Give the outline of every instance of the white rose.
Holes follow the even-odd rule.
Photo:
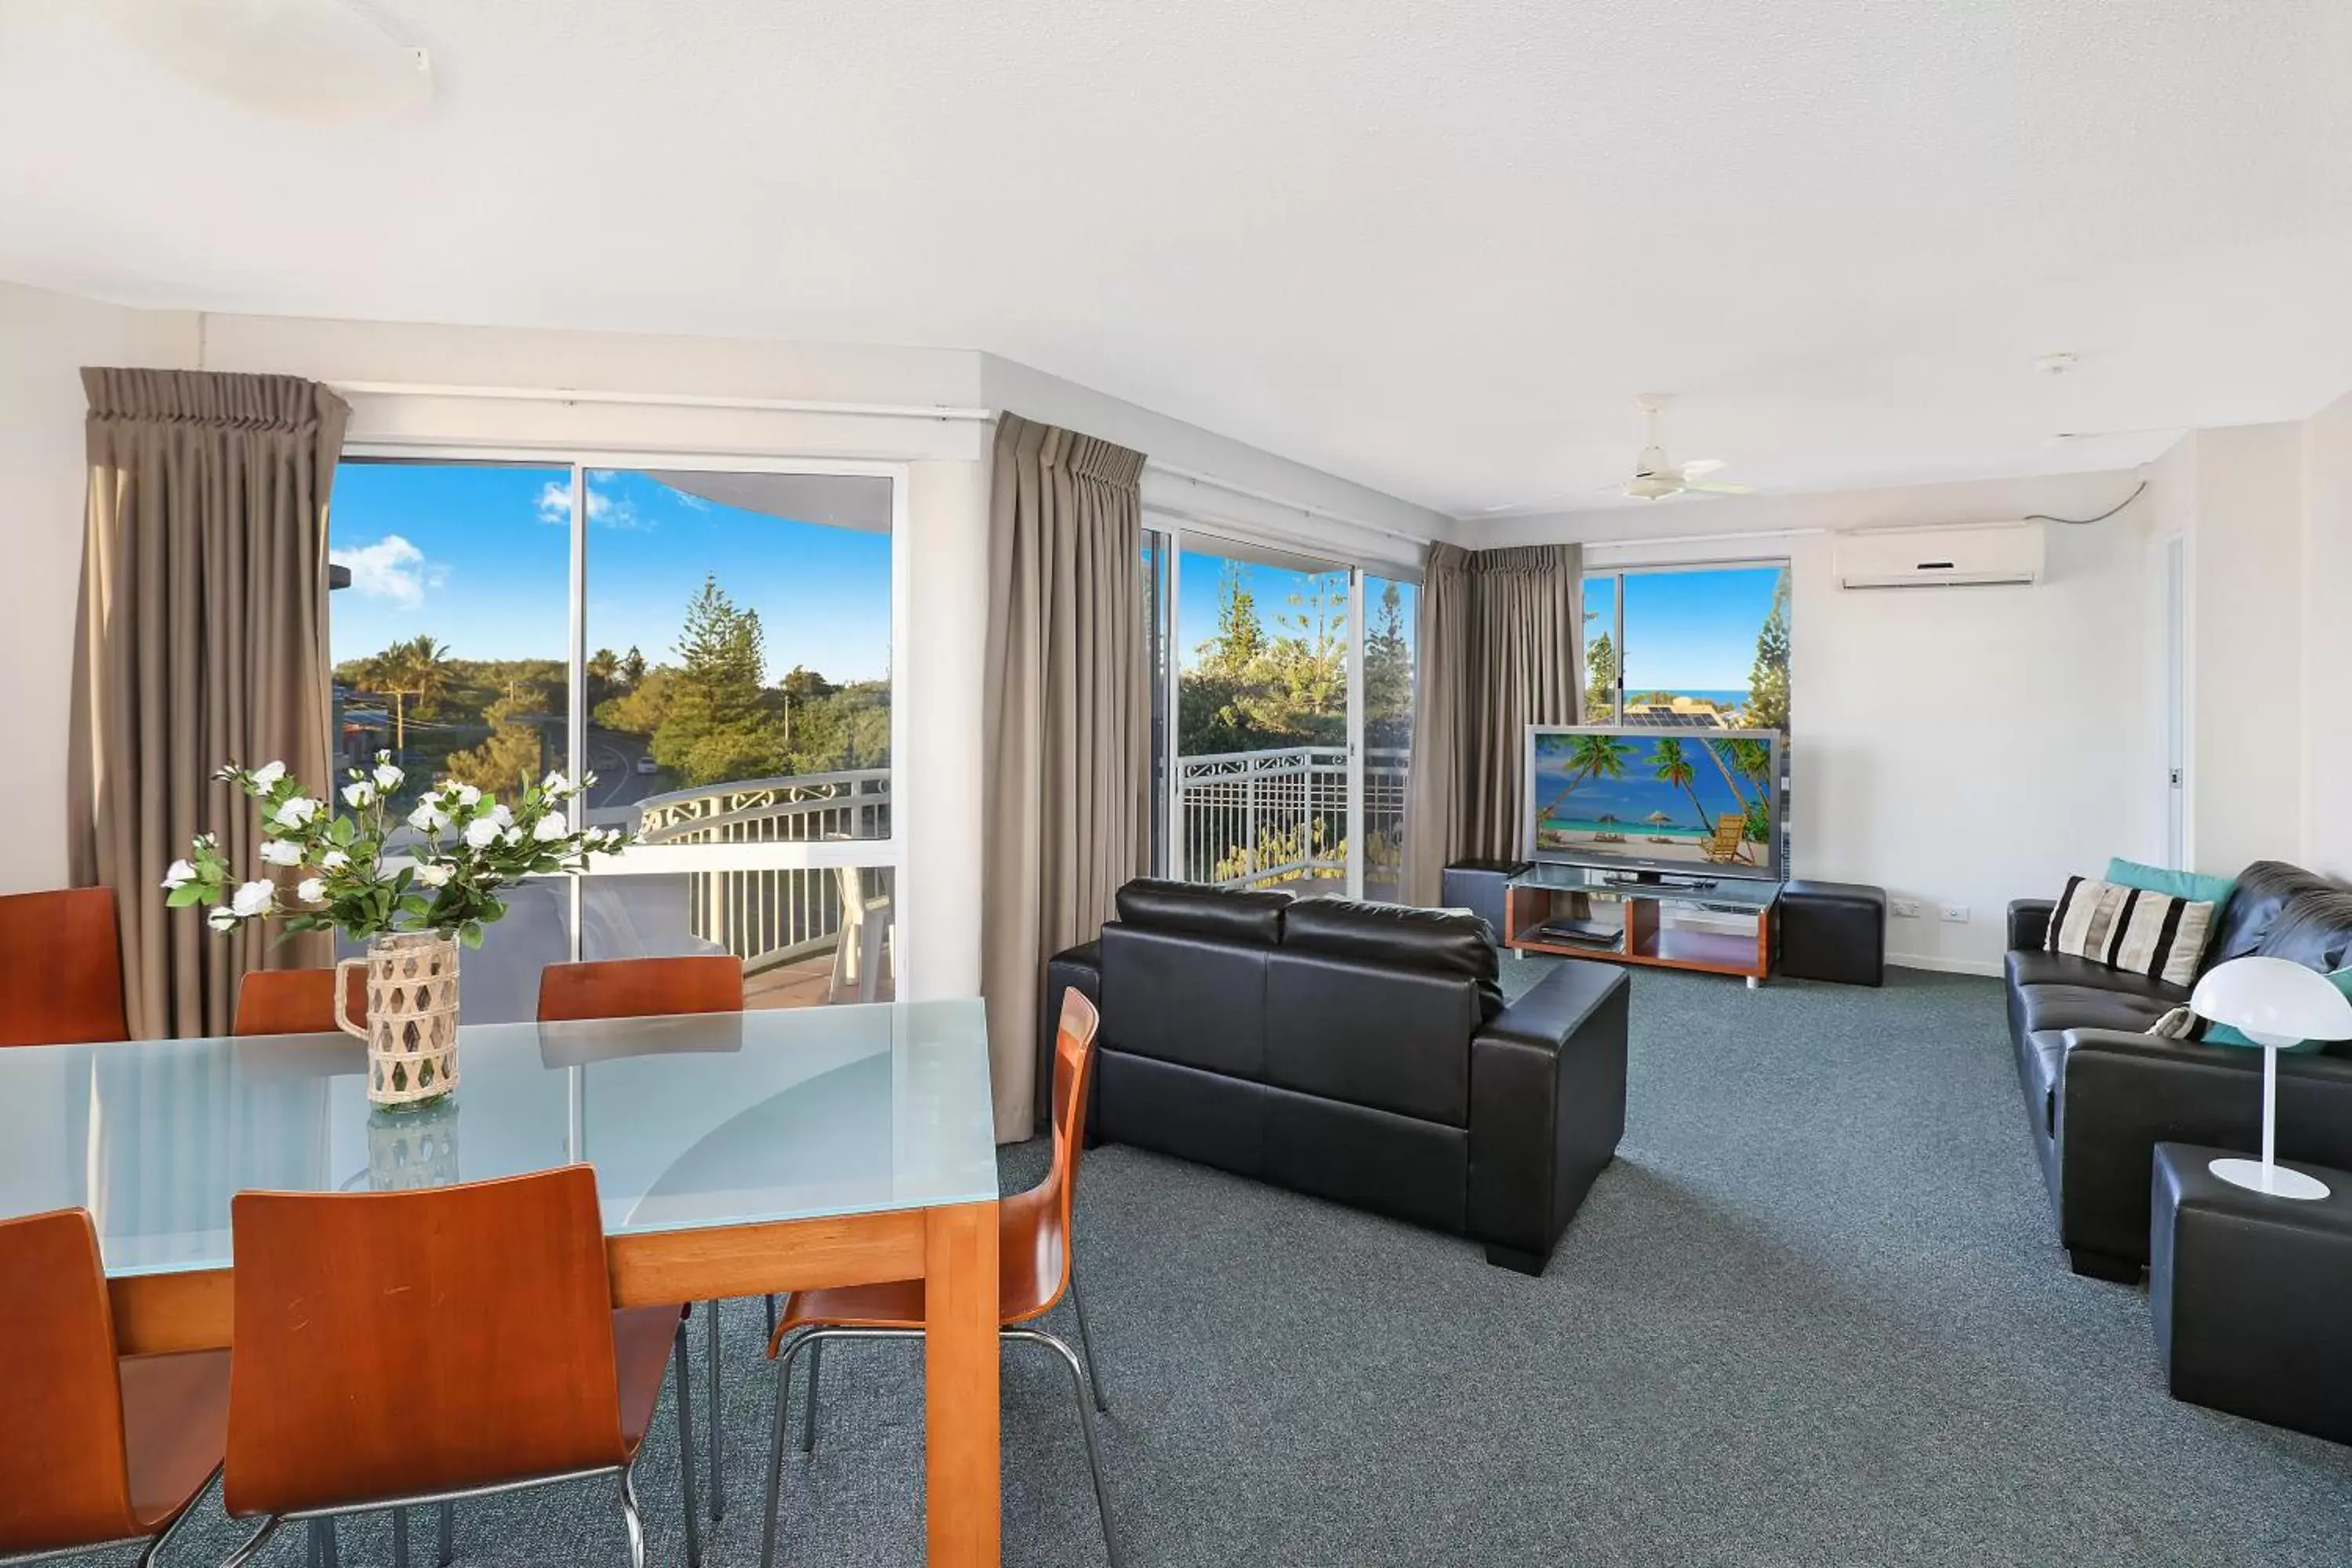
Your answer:
[[[341,793],[347,805],[355,809],[362,808],[372,804],[375,798],[376,789],[373,784],[365,780],[359,780],[347,784]]]
[[[239,922],[236,914],[229,908],[215,908],[206,917],[208,924],[216,931],[227,931],[235,929]]]
[[[481,792],[478,787],[467,784],[460,784],[455,794],[455,798],[459,806],[471,807],[478,804],[481,798]]]
[[[436,889],[446,885],[452,879],[452,868],[447,865],[436,863],[425,863],[418,866],[415,870],[415,879],[421,885]]]
[[[350,863],[350,856],[342,849],[330,849],[320,858],[320,864],[322,868],[329,870],[339,869]]]
[[[308,903],[323,903],[326,900],[325,883],[322,879],[314,877],[302,880],[296,889],[298,898]]]
[[[467,823],[463,831],[463,840],[468,847],[478,850],[488,848],[499,839],[501,826],[490,816],[485,816]]]
[[[257,879],[241,884],[234,892],[229,908],[236,918],[254,918],[269,912],[274,905],[275,887],[268,879]]]
[[[287,770],[283,761],[271,761],[252,771],[250,779],[255,786],[266,790],[272,786],[285,776]]]
[[[572,785],[561,771],[551,771],[542,781],[541,787],[546,794],[556,796],[562,796],[572,793]]]
[[[320,810],[320,801],[304,796],[295,796],[285,802],[275,814],[275,820],[284,828],[298,829],[310,821]]]
[[[502,841],[510,846],[521,843],[523,839],[522,830],[519,827],[508,827],[500,837]]]
[[[511,826],[513,819],[511,812],[509,807],[502,804],[494,804],[488,812],[485,814],[488,819],[494,821],[502,828]]]
[[[566,837],[567,825],[562,817],[551,814],[541,816],[533,826],[532,837],[542,844]]]
[[[304,851],[299,844],[286,840],[266,840],[258,848],[258,858],[269,866],[292,867],[301,864]]]
[[[397,789],[405,781],[403,770],[386,762],[381,762],[373,771],[373,781],[376,785],[387,793]]]
[[[436,834],[446,829],[450,824],[450,816],[438,809],[428,800],[418,805],[406,819],[409,826],[421,833]]]
[[[164,889],[175,890],[194,878],[195,872],[192,863],[185,859],[176,859],[168,867],[162,884]]]

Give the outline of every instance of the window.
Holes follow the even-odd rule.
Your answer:
[[[1587,577],[1584,587],[1587,721],[1645,727],[1790,729],[1788,574],[1785,563],[1624,572]]]
[[[1391,901],[1402,899],[1406,786],[1412,737],[1415,688],[1418,584],[1366,574],[1362,582],[1368,608],[1363,639],[1362,677],[1364,722],[1362,786],[1363,894],[1367,899]]]
[[[556,767],[596,775],[578,807],[588,823],[635,831],[641,844],[580,881],[525,885],[466,973],[469,1017],[531,1016],[539,967],[551,961],[730,952],[743,959],[751,1005],[887,998],[896,984],[895,840],[891,807],[895,474],[740,467],[661,468],[353,460],[340,470],[329,553],[352,578],[331,601],[339,744],[347,762],[396,750],[417,791],[441,773],[501,792]]]

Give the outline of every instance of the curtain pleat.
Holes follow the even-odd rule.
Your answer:
[[[1539,545],[1475,552],[1433,542],[1425,568],[1417,629],[1419,668],[1407,802],[1406,901],[1426,906],[1439,901],[1443,867],[1459,858],[1514,858],[1521,853],[1526,801],[1525,738],[1528,725],[1577,722],[1581,695],[1581,548],[1574,544]]]
[[[1092,938],[1110,913],[1118,887],[1149,869],[1149,696],[1140,560],[1142,453],[1006,414],[995,436],[989,549],[989,612],[984,678],[982,991],[988,1005],[996,1135],[1001,1142],[1031,1137],[1050,1084],[1039,1079],[1036,1042],[1044,960],[1053,952]]]
[[[231,866],[257,876],[258,827],[249,801],[210,776],[223,763],[281,760],[315,790],[331,786],[330,677],[327,635],[326,510],[349,409],[332,392],[301,378],[97,367],[84,370],[89,487],[75,658],[67,833],[74,883],[113,888],[121,922],[127,1024],[136,1038],[226,1034],[237,981],[248,969],[324,964],[331,953],[319,934],[281,942],[275,923],[215,937],[195,910],[166,911],[159,882],[197,832],[216,831]]]

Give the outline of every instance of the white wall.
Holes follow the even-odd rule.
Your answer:
[[[2126,473],[1916,487],[1619,510],[1493,525],[1478,543],[1581,538],[1592,567],[1785,558],[1791,567],[1792,854],[1798,876],[1874,883],[1922,905],[1922,917],[1890,921],[1889,957],[1895,963],[1994,973],[2005,943],[2003,908],[2011,897],[2053,895],[2068,873],[2097,869],[2112,853],[2152,858],[2161,847],[2154,669],[2146,656],[2146,497],[2106,521],[2083,528],[2049,525],[2046,580],[2034,587],[1845,592],[1834,585],[1832,530],[2013,520],[2033,512],[2084,518],[2113,508],[2138,481]],[[1937,918],[1946,902],[1968,906],[1965,923]]]
[[[2306,692],[2303,852],[2306,864],[2341,878],[2352,879],[2352,711],[2347,711],[2347,681],[2352,675],[2352,395],[2315,415],[2303,427],[2304,521],[2301,578],[2305,648],[2299,665],[2310,685]]]
[[[65,776],[70,674],[86,493],[83,426],[86,404],[78,372],[85,365],[192,363],[194,317],[147,312],[0,283],[0,539],[5,542],[7,566],[0,581],[0,732],[11,737],[12,753],[0,773],[0,821],[12,825],[0,837],[0,893],[61,886],[67,877]]]

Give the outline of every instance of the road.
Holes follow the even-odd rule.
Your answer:
[[[588,805],[591,810],[629,805],[673,788],[675,784],[666,772],[641,775],[636,770],[639,759],[647,753],[648,737],[607,730],[590,726],[585,751],[587,768],[597,776],[589,793]]]

